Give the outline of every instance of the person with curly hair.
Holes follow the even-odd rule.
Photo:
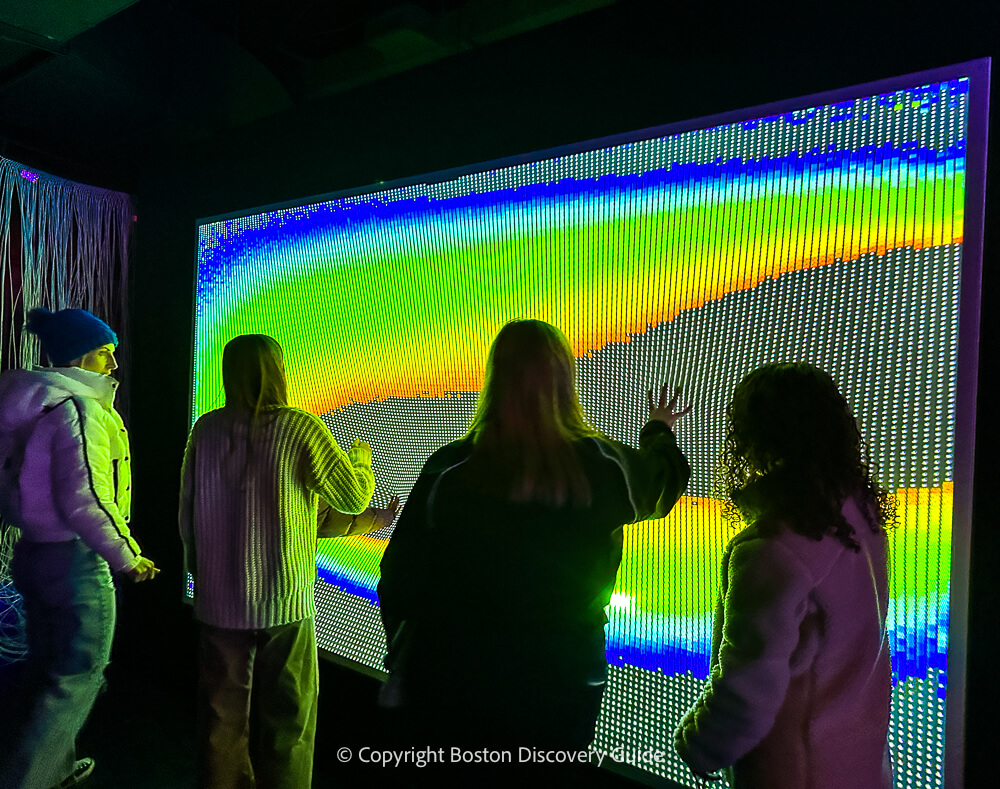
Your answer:
[[[727,433],[718,481],[728,520],[747,524],[725,548],[721,571],[721,587],[716,608],[709,678],[701,695],[675,731],[676,751],[697,776],[712,779],[724,769],[732,787],[740,789],[842,789],[846,787],[889,789],[893,784],[887,744],[892,682],[886,623],[888,590],[886,528],[895,521],[894,499],[873,480],[868,453],[848,404],[829,374],[811,365],[776,363],[755,369],[738,385],[728,408]]]

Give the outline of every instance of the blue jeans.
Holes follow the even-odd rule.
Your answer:
[[[11,570],[13,582],[22,597],[27,627],[28,654],[20,698],[14,705],[9,721],[11,733],[0,745],[0,789],[51,789],[71,773],[76,759],[75,741],[104,683],[104,671],[109,661],[115,623],[115,594],[108,564],[81,541],[34,543],[21,540],[15,547]]]

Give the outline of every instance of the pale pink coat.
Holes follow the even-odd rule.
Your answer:
[[[701,697],[676,730],[676,747],[681,758],[696,772],[711,772],[731,766],[736,789],[890,789],[893,785],[887,742],[892,687],[890,658],[885,626],[888,593],[885,534],[872,531],[855,502],[849,499],[842,510],[862,548],[855,553],[832,535],[816,541],[781,526],[775,536],[762,536],[757,525],[749,526],[730,542],[723,557],[721,589],[716,611],[710,676]]]

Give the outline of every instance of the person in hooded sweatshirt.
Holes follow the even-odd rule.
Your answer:
[[[0,785],[6,789],[45,789],[75,785],[92,773],[93,759],[76,759],[75,742],[104,682],[104,670],[109,661],[115,621],[115,594],[110,572],[124,572],[134,583],[152,579],[160,570],[144,555],[129,531],[130,459],[127,431],[113,404],[118,383],[109,375],[116,367],[117,336],[107,324],[83,309],[52,311],[39,307],[29,311],[24,329],[38,336],[51,367],[9,370],[0,375],[0,516],[22,532],[11,562],[11,576],[23,600],[27,631],[28,652],[20,697],[3,712],[8,731],[0,739]]]
[[[317,538],[366,533],[392,524],[398,500],[385,509],[368,507],[374,488],[370,445],[359,439],[344,453],[322,420],[310,412],[289,406],[283,348],[271,337],[252,333],[230,339],[222,351],[222,372],[225,406],[202,414],[192,428],[184,457],[178,522],[186,568],[193,579],[195,619],[199,622],[198,735],[198,788],[207,789],[308,789],[312,784],[319,690],[315,588]]]
[[[874,481],[861,435],[845,398],[827,373],[811,365],[775,363],[754,370],[737,386],[728,409],[727,434],[719,478],[729,520],[745,525],[724,550],[708,682],[675,732],[676,751],[696,775],[710,779],[723,769],[733,789],[890,789],[893,784],[888,748],[892,677],[886,626],[888,592],[886,527],[895,522],[894,499]]]

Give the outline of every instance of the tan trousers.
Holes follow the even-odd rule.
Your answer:
[[[199,789],[311,789],[318,696],[318,666],[314,620],[310,619],[261,630],[231,630],[201,624],[198,715],[199,733]]]

